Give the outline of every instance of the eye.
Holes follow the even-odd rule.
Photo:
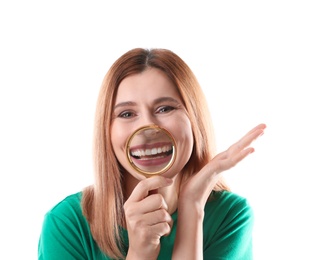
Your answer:
[[[121,112],[118,116],[118,117],[123,118],[130,118],[135,116],[135,113],[134,113],[130,111],[123,111],[125,112]]]
[[[157,113],[167,113],[175,109],[174,107],[170,106],[161,106],[163,107],[159,107],[157,110]]]

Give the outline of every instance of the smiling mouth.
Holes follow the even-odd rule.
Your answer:
[[[159,159],[167,157],[173,153],[173,146],[169,144],[166,144],[166,145],[151,147],[153,148],[139,148],[141,147],[131,149],[130,153],[133,158],[137,160],[148,160]]]

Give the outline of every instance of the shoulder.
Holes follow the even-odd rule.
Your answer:
[[[81,204],[82,196],[82,192],[77,192],[79,193],[71,194],[63,199],[54,206],[45,214],[42,226],[38,247],[38,259],[104,259],[97,257],[102,254],[97,245],[94,241],[87,221],[83,214]]]
[[[89,238],[90,230],[87,221],[82,212],[81,202],[82,192],[77,192],[79,193],[72,194],[66,197],[59,202],[54,206],[45,214],[42,226],[41,236],[40,240],[43,245],[47,246],[47,242],[57,244],[63,244],[67,241],[81,241],[85,236]]]
[[[218,225],[225,223],[236,221],[253,222],[253,210],[247,198],[241,196],[235,193],[227,191],[213,191],[205,207],[205,221],[210,222],[214,222]]]
[[[248,200],[248,199],[237,194],[229,191],[213,191],[205,207],[206,211],[208,210],[211,211],[219,210],[228,211],[232,209],[243,210],[249,210],[251,211],[252,209]]]
[[[75,215],[76,216],[81,216],[82,214],[81,202],[82,196],[82,192],[78,192],[73,194],[69,195],[60,201],[55,205],[46,213],[46,217],[51,217],[53,216],[59,218],[68,218]]]
[[[210,197],[205,207],[204,228],[204,256],[208,259],[222,259],[221,256],[225,259],[252,259],[252,244],[253,216],[253,211],[247,199],[235,193],[227,191],[220,191],[218,192],[213,192]]]

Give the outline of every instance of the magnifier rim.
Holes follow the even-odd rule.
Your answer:
[[[170,132],[166,129],[157,125],[153,124],[151,125],[142,126],[132,133],[128,139],[126,145],[126,152],[129,164],[137,171],[141,174],[147,177],[150,177],[156,175],[161,175],[161,174],[166,172],[173,164],[175,160],[176,156],[176,144],[175,140]],[[172,157],[168,164],[160,170],[158,171],[151,172],[143,170],[137,166],[136,166],[131,157],[130,152],[130,144],[136,134],[146,129],[157,129],[161,130],[165,132],[172,142],[172,151],[173,149]]]

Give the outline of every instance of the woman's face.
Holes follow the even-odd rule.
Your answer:
[[[111,127],[111,140],[115,155],[122,166],[137,179],[143,179],[144,177],[132,168],[129,163],[126,153],[126,148],[127,140],[134,131],[141,127],[153,124],[166,129],[171,133],[176,143],[177,153],[175,162],[169,170],[163,175],[171,178],[181,171],[191,156],[193,145],[193,135],[190,121],[177,89],[162,71],[153,68],[147,70],[140,74],[131,75],[123,80],[119,85],[113,111]]]

